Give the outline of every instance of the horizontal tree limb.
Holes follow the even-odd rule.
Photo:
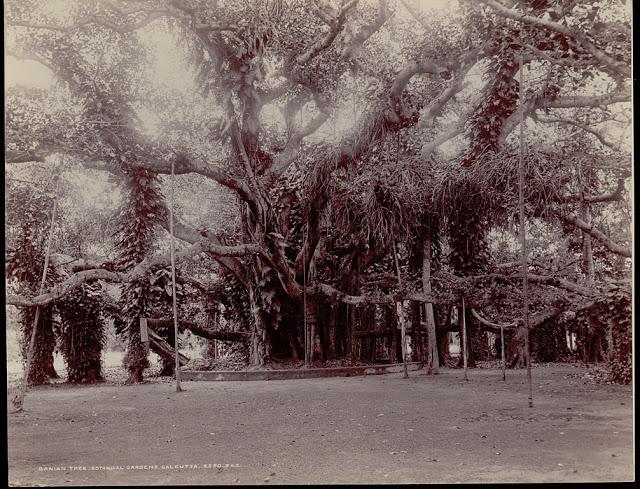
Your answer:
[[[525,14],[517,10],[510,9],[495,0],[479,0],[491,8],[499,15],[515,21],[543,27],[560,33],[579,42],[596,60],[610,68],[616,75],[626,78],[631,78],[631,73],[630,66],[616,61],[589,41],[584,34],[569,27],[550,20]]]
[[[551,118],[543,117],[535,115],[534,119],[539,122],[546,123],[554,123],[571,125],[591,134],[595,136],[599,140],[601,144],[609,148],[614,151],[620,150],[612,143],[606,140],[602,132],[585,124],[582,124],[576,121],[560,118]]]
[[[158,335],[152,331],[148,331],[149,341],[149,345],[151,349],[159,355],[165,360],[170,361],[175,358],[175,351],[173,347],[163,338]],[[180,366],[186,365],[190,360],[186,355],[179,353],[179,362]]]
[[[316,9],[316,12],[330,28],[322,38],[313,43],[309,49],[303,53],[299,55],[296,59],[297,64],[305,64],[330,47],[333,43],[338,35],[343,29],[346,19],[346,14],[357,5],[358,0],[351,0],[341,6],[335,18],[331,18],[323,14],[321,8]]]
[[[97,280],[103,280],[109,282],[129,282],[143,276],[149,268],[157,266],[169,266],[170,260],[168,256],[160,256],[144,260],[128,272],[116,272],[103,269],[82,270],[73,274],[68,278],[45,293],[32,298],[21,295],[7,294],[7,304],[19,306],[29,306],[46,305],[62,297],[84,283]],[[185,250],[176,253],[176,261],[183,261],[204,251],[221,256],[242,256],[254,253],[260,253],[261,248],[250,244],[227,246],[215,245],[204,238]]]
[[[194,334],[203,338],[211,340],[229,341],[234,342],[244,341],[248,339],[248,335],[244,332],[226,331],[214,331],[193,321],[178,319],[179,329],[188,329]],[[148,318],[147,321],[148,326],[155,328],[166,326],[173,326],[173,318],[162,318],[158,319]]]
[[[77,21],[72,24],[67,26],[55,24],[43,23],[35,23],[19,20],[7,19],[7,26],[18,27],[41,30],[48,30],[62,32],[71,32],[92,25],[100,26],[122,34],[130,33],[142,28],[156,20],[166,16],[175,16],[175,13],[167,10],[147,10],[148,16],[143,20],[127,25],[119,25],[106,19],[102,19],[94,15],[85,18]]]
[[[555,200],[562,203],[580,202],[591,203],[602,203],[620,201],[625,188],[625,179],[621,178],[618,180],[616,189],[612,192],[607,194],[595,195],[565,194],[560,195]]]
[[[594,108],[610,105],[616,103],[623,103],[631,101],[631,91],[628,86],[620,86],[611,92],[605,94],[590,96],[561,96],[551,100],[538,95],[531,97],[519,106],[504,122],[499,140],[500,144],[503,144],[514,129],[518,126],[522,112],[527,115],[538,109],[569,108],[589,107]]]
[[[598,242],[606,247],[610,251],[618,255],[629,258],[632,258],[632,250],[626,246],[620,245],[611,239],[601,231],[596,228],[592,225],[573,215],[563,214],[558,213],[556,214],[562,221],[575,226],[598,241]]]

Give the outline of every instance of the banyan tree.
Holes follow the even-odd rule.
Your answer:
[[[7,302],[24,307],[52,304],[86,282],[105,281],[123,284],[121,329],[127,334],[132,376],[146,364],[136,328],[139,316],[166,316],[167,311],[152,305],[153,277],[166,265],[167,205],[164,194],[173,163],[179,192],[174,233],[179,242],[178,267],[185,272],[189,260],[200,260],[196,273],[181,273],[205,303],[212,289],[235,294],[232,303],[244,309],[241,326],[250,339],[250,364],[261,365],[274,358],[371,360],[382,355],[398,360],[396,325],[403,320],[409,327],[414,357],[437,369],[439,340],[456,327],[453,310],[464,297],[471,344],[479,344],[479,333],[507,323],[517,346],[521,272],[498,258],[516,260],[517,246],[498,252],[495,236],[511,233],[521,224],[517,214],[516,128],[522,119],[527,128],[526,216],[559,251],[547,254],[539,237],[540,262],[530,263],[535,325],[590,306],[610,279],[625,280],[631,255],[624,214],[606,211],[607,204],[626,202],[629,173],[628,148],[615,144],[611,136],[630,107],[630,32],[628,14],[617,2],[464,1],[440,14],[426,15],[422,4],[408,0],[262,0],[257,2],[180,0],[67,1],[59,10],[47,8],[47,2],[8,1],[6,8],[8,56],[41,64],[57,82],[42,104],[64,103],[48,123],[34,123],[20,116],[8,117],[6,165],[38,161],[53,165],[57,155],[92,172],[106,172],[123,189],[115,255],[76,270],[43,293],[11,293]],[[8,109],[18,115],[26,96],[16,95]],[[167,79],[148,76],[163,63]],[[614,271],[604,262],[621,256]],[[579,239],[583,248],[571,251],[571,240]],[[567,265],[577,253],[583,264]],[[515,78],[524,69],[525,87]]]

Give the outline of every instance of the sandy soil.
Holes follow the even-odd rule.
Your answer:
[[[11,485],[62,485],[363,483],[633,481],[632,402],[631,386],[596,385],[585,380],[585,369],[573,366],[534,368],[534,408],[528,408],[525,370],[509,371],[506,385],[497,370],[471,370],[469,382],[463,380],[461,370],[446,370],[438,377],[415,373],[407,380],[398,375],[256,382],[184,382],[185,392],[176,393],[172,384],[154,382],[146,385],[54,386],[31,389],[26,400],[26,413],[8,415],[9,477]]]

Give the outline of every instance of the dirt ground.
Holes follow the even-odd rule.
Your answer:
[[[26,400],[26,413],[8,415],[9,477],[10,485],[266,484],[312,483],[374,483],[627,481],[634,480],[632,396],[631,386],[597,385],[585,380],[585,368],[575,366],[534,367],[534,408],[527,408],[526,370],[508,371],[507,383],[501,381],[500,370],[470,370],[470,381],[463,381],[462,370],[445,370],[437,377],[415,372],[406,380],[399,374],[345,378],[241,382],[184,382],[185,392],[176,393],[173,384],[158,382],[142,385],[56,386],[31,389]]]

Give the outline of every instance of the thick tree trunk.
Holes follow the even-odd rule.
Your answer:
[[[263,367],[268,356],[267,337],[267,326],[264,313],[261,309],[260,302],[256,296],[260,292],[251,288],[249,292],[249,299],[253,321],[251,328],[250,357],[250,365],[254,367]]]
[[[355,363],[358,359],[358,348],[359,344],[355,334],[356,329],[358,308],[356,305],[348,305],[347,310],[348,317],[347,324],[349,339],[349,353],[351,362]]]
[[[442,332],[437,335],[439,366],[442,367],[446,366],[446,359],[450,356],[449,349],[449,332]]]
[[[53,327],[52,311],[49,305],[41,308],[37,326],[36,339],[34,346],[30,370],[28,373],[28,382],[32,385],[38,385],[46,383],[50,378],[58,378],[58,375],[54,368],[54,351],[56,342]],[[35,308],[24,308],[21,314],[23,327],[23,347],[22,351],[23,357],[26,360],[28,347],[31,336],[35,312]]]
[[[336,347],[336,335],[337,331],[336,324],[336,315],[338,309],[335,304],[328,304],[329,312],[328,310],[327,329],[327,360],[334,360],[337,358]]]
[[[124,363],[130,373],[126,383],[142,383],[144,380],[143,371],[149,366],[148,357],[148,347],[141,341],[139,321],[137,318],[128,325],[127,336],[127,352],[124,359]]]
[[[422,333],[423,329],[422,324],[423,320],[421,312],[421,304],[416,302],[411,302],[410,306],[411,322],[411,336],[413,348],[413,355],[412,359],[420,363],[421,367],[424,366],[425,359],[424,356],[424,338]]]
[[[425,320],[427,331],[427,337],[428,341],[427,346],[427,374],[439,374],[439,358],[437,345],[436,328],[434,313],[432,303],[424,303],[425,316]],[[422,285],[424,294],[431,294],[431,263],[430,252],[431,244],[430,240],[426,239],[423,242]]]
[[[469,308],[465,308],[466,337],[467,337],[466,343],[468,348],[467,357],[467,364],[468,368],[475,368],[477,365],[472,341],[474,326],[474,319]],[[460,338],[460,355],[458,363],[458,367],[462,367],[464,360],[464,347],[463,332],[462,319],[463,315],[462,311],[462,307],[458,307],[458,311]]]
[[[388,306],[390,322],[392,333],[390,340],[389,347],[389,357],[391,363],[398,363],[401,359],[400,331],[399,326],[399,320],[397,312],[397,308],[394,306]]]
[[[436,332],[438,348],[439,365],[442,367],[446,366],[446,360],[450,357],[449,342],[450,344],[449,331],[453,307],[453,306],[446,305],[446,314],[442,313],[442,305],[437,310],[434,306],[434,317],[436,321]]]
[[[307,329],[306,333],[309,357],[309,364],[311,364],[323,361],[323,354],[318,324],[318,303],[313,299],[307,297],[306,302],[306,309],[304,312],[306,320],[306,325]]]
[[[507,349],[511,358],[508,362],[510,368],[521,368],[526,367],[525,343],[526,329],[523,325],[519,325],[509,342],[509,345]]]

